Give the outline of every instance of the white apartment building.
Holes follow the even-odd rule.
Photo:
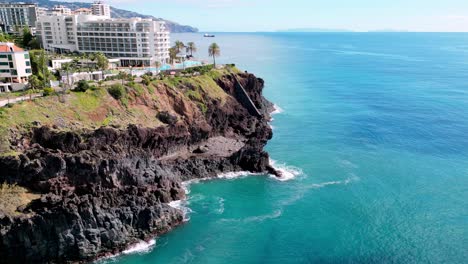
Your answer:
[[[110,6],[101,1],[96,1],[92,4],[91,11],[92,9],[92,14],[98,16],[102,16],[106,17],[111,18],[111,13]]]
[[[163,64],[167,63],[169,59],[170,36],[163,21],[154,21],[150,19],[135,18],[125,19],[113,19],[102,16],[88,15],[73,15],[69,16],[44,16],[40,17],[37,23],[37,34],[42,43],[44,49],[58,53],[77,52],[84,53],[101,52],[111,58],[120,58],[122,66],[153,66],[154,62],[158,61]]]
[[[56,5],[51,9],[47,11],[46,10],[46,15],[54,16],[55,15],[71,15],[72,13],[71,9],[66,7],[62,5]]]
[[[4,43],[0,42],[0,92],[14,91],[23,89],[28,81],[29,76],[32,74],[30,58],[29,57],[29,53],[18,47],[12,43],[6,42]]]
[[[0,22],[3,32],[15,32],[18,26],[21,28],[25,26],[35,27],[38,15],[38,9],[37,4],[25,3],[0,3]]]

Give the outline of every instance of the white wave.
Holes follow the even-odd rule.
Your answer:
[[[270,164],[273,168],[279,172],[281,176],[279,177],[278,177],[274,175],[270,175],[271,178],[281,181],[288,181],[293,179],[297,176],[303,174],[302,170],[296,167],[285,165],[287,164],[280,164],[275,161],[270,159]]]
[[[359,181],[360,179],[359,177],[354,174],[351,173],[350,175],[351,175],[350,177],[344,180],[338,181],[332,181],[315,184],[310,184],[312,185],[305,186],[305,189],[316,189],[325,187],[333,185],[347,185],[353,182]]]
[[[215,211],[219,214],[223,214],[225,209],[224,203],[225,205],[225,199],[221,197],[219,197],[218,200],[218,209]]]
[[[274,105],[274,111],[269,114],[273,116],[274,115],[283,113],[284,111],[282,108],[275,104]]]
[[[170,206],[173,208],[180,210],[183,212],[183,220],[184,222],[188,222],[190,219],[190,217],[188,216],[192,211],[187,205],[185,200],[176,200],[178,201],[173,201],[168,204]]]
[[[239,172],[231,172],[220,174],[216,177],[219,179],[233,179],[245,177],[250,176],[259,175],[261,174],[255,173],[254,173],[246,171],[241,171]]]
[[[126,250],[125,250],[121,253],[125,254],[144,253],[151,251],[156,243],[156,240],[153,239],[149,241],[148,242],[142,241],[132,246]]]

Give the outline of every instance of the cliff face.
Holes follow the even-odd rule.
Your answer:
[[[227,95],[226,100],[208,100],[204,114],[196,118],[183,103],[175,101],[171,103],[180,115],[179,121],[171,125],[149,128],[133,124],[124,129],[105,127],[94,130],[61,132],[45,126],[35,128],[26,136],[27,145],[18,157],[0,157],[0,182],[15,183],[41,195],[38,199],[18,209],[19,214],[14,216],[0,212],[0,260],[7,262],[27,262],[31,263],[52,262],[88,261],[107,254],[118,253],[137,241],[151,238],[169,231],[183,222],[182,212],[169,206],[169,202],[185,198],[182,181],[197,178],[215,177],[218,173],[243,170],[274,173],[269,164],[269,155],[262,149],[273,135],[268,122],[272,105],[262,95],[263,81],[250,74],[240,74],[239,80],[263,116],[252,116],[236,98],[235,78],[229,75],[219,78],[217,82]]]

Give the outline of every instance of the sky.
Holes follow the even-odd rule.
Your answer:
[[[271,31],[300,28],[343,29],[358,31],[389,30],[448,32],[468,32],[468,0],[280,0],[141,0],[106,0],[109,4],[115,7],[155,16],[196,27],[205,32],[236,32]]]

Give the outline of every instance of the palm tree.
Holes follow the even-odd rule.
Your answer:
[[[42,84],[38,77],[35,75],[31,75],[29,78],[29,80],[30,90],[28,91],[30,99],[31,101],[32,97],[32,92],[33,94],[36,90],[41,88],[41,84]]]
[[[171,63],[172,64],[174,64],[174,61],[177,57],[178,52],[177,51],[175,47],[171,47],[173,48],[169,48],[169,55]]]
[[[71,82],[70,84],[70,72],[74,73],[76,65],[72,62],[68,62],[70,63],[63,63],[61,67],[66,73],[67,77],[67,81],[64,92],[65,90],[66,92],[67,88],[71,88],[72,84]]]
[[[212,43],[209,47],[208,54],[209,52],[209,56],[213,57],[214,62],[214,66],[216,69],[216,57],[220,56],[220,48],[217,43]]]
[[[160,69],[161,65],[161,62],[157,60],[154,62],[154,65],[156,69],[156,73],[159,74]]]
[[[117,74],[117,78],[121,80],[122,84],[123,85],[124,85],[124,81],[128,76],[128,74],[127,73],[123,71],[119,71],[118,76]]]
[[[187,52],[190,52],[190,54],[193,58],[193,52],[196,52],[197,50],[197,48],[194,42],[188,42],[187,45]]]
[[[181,50],[183,50],[185,46],[183,42],[178,40],[176,42],[175,40],[175,44],[174,47],[177,52],[177,54],[181,52]]]

